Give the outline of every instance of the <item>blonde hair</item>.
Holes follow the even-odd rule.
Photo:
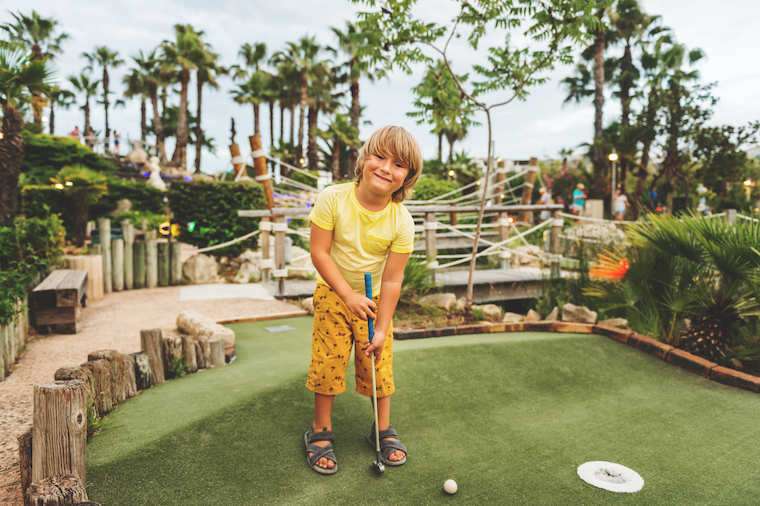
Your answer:
[[[422,173],[423,159],[419,146],[413,136],[401,127],[393,126],[386,126],[374,132],[362,147],[358,157],[355,170],[356,182],[361,182],[364,166],[370,156],[376,154],[385,157],[396,158],[410,168],[401,188],[392,194],[392,201],[399,203],[406,198],[411,198],[413,188]]]

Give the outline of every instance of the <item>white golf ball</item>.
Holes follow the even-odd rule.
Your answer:
[[[457,492],[457,484],[454,480],[450,479],[446,480],[443,486],[444,490],[447,494],[453,494]]]

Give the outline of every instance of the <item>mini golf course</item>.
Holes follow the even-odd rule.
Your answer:
[[[397,341],[393,344],[397,390],[393,397],[392,421],[410,452],[407,464],[378,476],[370,468],[375,452],[364,440],[372,424],[371,404],[353,391],[352,365],[348,366],[349,390],[337,397],[332,418],[339,472],[332,476],[318,476],[306,463],[302,437],[312,421],[313,395],[304,388],[310,353],[311,317],[231,325],[237,336],[237,360],[231,364],[161,384],[120,406],[115,427],[91,439],[88,445],[87,489],[90,500],[109,506],[148,504],[172,505],[345,504],[450,504],[603,505],[616,504],[731,505],[756,504],[760,491],[760,395],[708,381],[656,358],[602,336],[553,333],[499,333]],[[639,473],[646,483],[636,494],[618,494],[590,486],[578,477],[576,468],[588,460],[620,463]],[[445,495],[442,483],[451,477],[460,487],[454,496]],[[288,324],[297,330],[271,334],[263,328]]]

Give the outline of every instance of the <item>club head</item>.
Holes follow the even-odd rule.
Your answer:
[[[373,461],[373,465],[374,469],[379,473],[377,474],[383,474],[385,470],[385,466],[381,463],[383,462]]]

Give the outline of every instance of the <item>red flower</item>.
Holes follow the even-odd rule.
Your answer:
[[[589,270],[589,274],[596,277],[614,279],[623,279],[629,267],[629,264],[627,260],[623,258],[615,258],[607,254],[600,254],[598,260],[598,264],[593,264],[591,269]]]

